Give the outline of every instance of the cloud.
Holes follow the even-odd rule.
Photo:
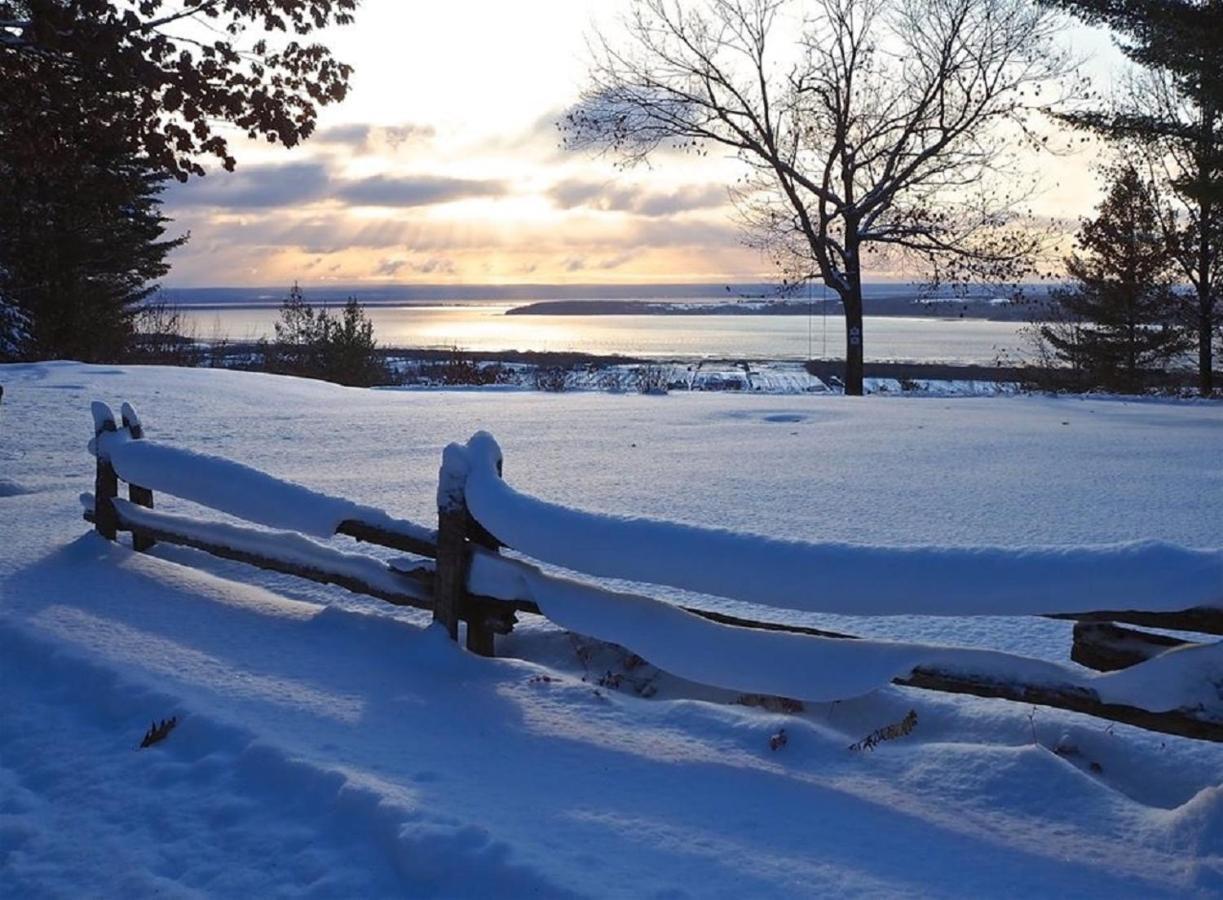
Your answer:
[[[400,177],[378,175],[360,179],[336,182],[333,189],[333,197],[353,205],[369,206],[406,207],[429,205],[473,197],[504,195],[508,190],[503,182],[495,180],[453,178],[436,176]]]
[[[579,179],[569,179],[553,185],[547,193],[553,203],[561,209],[584,207],[604,211],[622,211],[648,217],[658,217],[696,210],[719,207],[728,201],[727,189],[721,185],[691,185],[669,192],[652,191],[636,185],[618,185]]]
[[[572,273],[583,271],[608,271],[620,268],[634,259],[639,255],[636,251],[628,251],[611,256],[595,259],[580,255],[568,256],[560,261],[560,266],[565,272]]]
[[[436,133],[432,126],[407,123],[392,126],[351,123],[322,129],[311,136],[310,143],[317,145],[345,147],[356,153],[371,153],[384,145],[394,152],[406,143],[414,142],[423,143],[432,140]]]
[[[370,139],[372,126],[365,124],[348,124],[331,127],[321,130],[311,136],[310,141],[316,144],[334,144],[356,148],[364,147]]]
[[[452,260],[446,258],[433,256],[428,258],[421,262],[411,264],[412,270],[420,274],[437,274],[452,275],[456,274],[456,268]]]
[[[242,167],[232,173],[221,172],[192,180],[183,185],[173,184],[164,195],[168,211],[200,207],[241,211],[294,207],[329,201],[361,206],[410,207],[438,204],[471,197],[501,196],[508,192],[505,182],[485,179],[468,179],[426,175],[405,177],[377,175],[356,179],[338,179],[326,165],[316,162]]]
[[[331,175],[326,166],[315,161],[288,164],[242,167],[234,172],[218,172],[180,184],[173,182],[164,195],[166,206],[171,208],[200,206],[223,207],[240,210],[294,206],[325,199]]]
[[[382,259],[374,270],[374,274],[378,276],[395,276],[401,268],[408,263],[402,259]]]
[[[375,276],[393,277],[406,267],[416,274],[455,275],[457,270],[453,261],[444,257],[430,256],[422,260],[416,261],[400,257],[394,258],[385,258],[379,261],[374,270]]]

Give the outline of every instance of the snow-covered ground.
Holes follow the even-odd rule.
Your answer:
[[[1206,403],[1075,399],[593,394],[364,391],[252,373],[49,364],[0,367],[0,891],[5,896],[889,896],[1161,896],[1223,893],[1223,749],[1040,708],[892,688],[788,713],[680,681],[533,619],[499,644],[500,660],[473,658],[423,628],[423,615],[173,547],[142,555],[97,539],[80,519],[79,493],[92,489],[90,400],[133,401],[152,439],[223,456],[428,525],[442,447],[484,428],[498,435],[512,486],[547,500],[604,512],[652,516],[814,541],[963,545],[1093,544],[1152,539],[1203,548],[1223,548],[1223,406]],[[1030,618],[851,617],[772,611],[652,587],[650,594],[866,635],[968,645],[1067,661],[1069,624]],[[915,709],[914,731],[865,754],[847,746]],[[151,718],[181,720],[161,745],[135,750]],[[158,497],[158,508],[198,514],[189,504]]]

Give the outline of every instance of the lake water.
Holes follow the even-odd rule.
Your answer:
[[[367,310],[380,345],[416,348],[448,348],[490,352],[509,350],[573,352],[679,359],[712,358],[793,360],[842,356],[845,329],[841,316],[829,316],[675,315],[504,315],[510,305],[473,303],[465,305],[368,306]],[[966,319],[867,316],[864,329],[867,359],[931,362],[992,363],[1003,351],[1013,357],[1022,355],[1021,323]],[[273,308],[230,307],[184,310],[200,339],[209,340],[219,335],[240,341],[270,336],[279,312]]]

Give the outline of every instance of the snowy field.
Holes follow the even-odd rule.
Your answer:
[[[365,390],[226,371],[48,365],[1,366],[0,445],[0,896],[440,896],[751,897],[796,896],[1223,896],[1223,748],[1040,708],[889,687],[857,699],[776,712],[658,673],[529,618],[491,660],[469,656],[421,627],[423,615],[173,547],[142,555],[98,539],[80,519],[79,493],[92,490],[90,400],[133,401],[153,439],[223,456],[426,524],[431,521],[441,447],[486,428],[502,443],[507,482],[540,498],[599,511],[675,519],[776,536],[889,544],[1068,545],[1155,539],[1201,548],[1223,548],[1223,405],[1101,399],[571,394]],[[652,588],[652,595],[865,635],[997,649],[1066,662],[1070,624],[1038,619],[792,615]],[[847,746],[915,709],[915,730],[866,754]],[[181,723],[161,745],[135,750],[150,720],[177,715]],[[187,504],[158,497],[158,509],[199,514]]]

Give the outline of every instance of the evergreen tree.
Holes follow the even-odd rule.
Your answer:
[[[1084,222],[1077,237],[1080,250],[1066,260],[1066,269],[1076,283],[1072,288],[1052,293],[1058,320],[1041,326],[1040,334],[1061,360],[1068,363],[1093,385],[1126,390],[1140,389],[1145,370],[1162,366],[1192,345],[1179,321],[1181,302],[1174,291],[1175,267],[1174,253],[1161,229],[1156,200],[1134,167],[1127,165],[1111,171],[1110,190],[1094,218]]]
[[[281,304],[279,318],[274,325],[275,339],[273,344],[265,350],[265,365],[270,371],[305,377],[319,377],[322,366],[321,358],[329,323],[326,310],[317,310],[307,302],[299,285],[295,282]]]
[[[264,368],[275,373],[323,379],[346,385],[367,386],[384,382],[387,374],[373,337],[373,326],[357,299],[350,297],[338,317],[333,316],[324,308],[316,308],[307,301],[299,285],[295,283],[281,305],[279,320],[274,324],[275,341],[263,348]]]
[[[28,327],[28,319],[23,310],[12,301],[0,294],[0,362],[14,361],[21,358],[29,342]]]
[[[378,356],[376,344],[373,338],[373,325],[356,299],[349,297],[338,319],[330,319],[327,328],[326,346],[327,378],[340,384],[362,386],[377,383],[384,377],[384,366]]]
[[[1190,316],[1196,333],[1200,392],[1206,396],[1214,390],[1214,345],[1219,339],[1223,305],[1220,299],[1223,276],[1223,3],[1218,0],[1043,0],[1046,4],[1066,9],[1088,22],[1112,27],[1124,54],[1147,69],[1147,77],[1135,80],[1127,97],[1111,109],[1084,110],[1065,117],[1073,123],[1123,143],[1143,158],[1151,172],[1159,174],[1177,207],[1168,209],[1160,224],[1175,250],[1180,276],[1191,284],[1197,299]]]
[[[81,79],[68,91],[61,82],[52,91],[42,61],[24,58],[21,76],[8,83],[0,96],[0,300],[19,311],[26,327],[14,355],[31,358],[72,358],[90,361],[119,359],[128,348],[140,303],[156,290],[155,280],[169,271],[165,256],[186,238],[164,238],[167,219],[159,212],[163,178],[136,153],[121,130],[97,126],[127,114],[125,98],[103,95]]]

